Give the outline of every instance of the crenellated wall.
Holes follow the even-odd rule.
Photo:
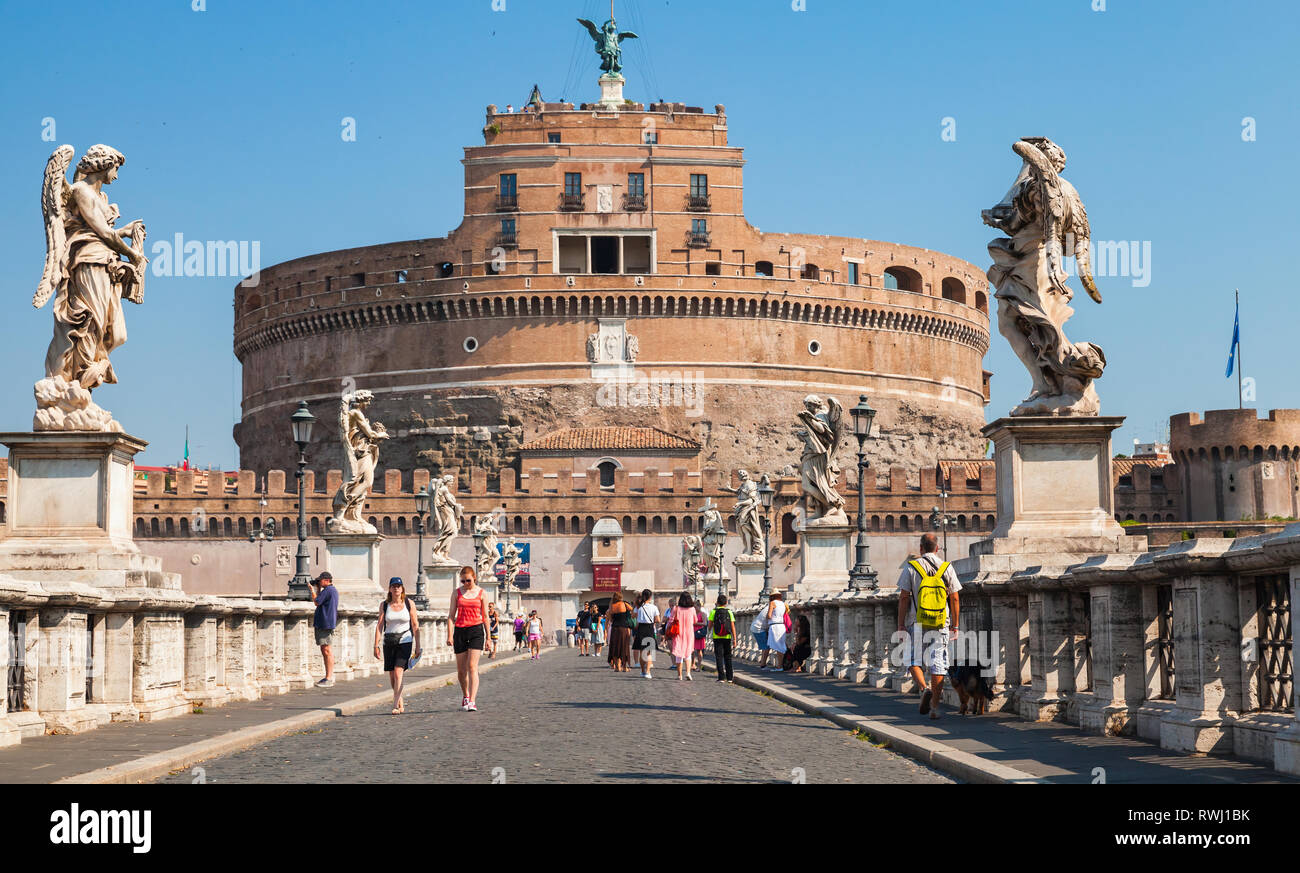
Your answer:
[[[1171,417],[1171,449],[1180,466],[1184,519],[1192,521],[1220,521],[1292,519],[1300,515],[1300,410],[1273,410],[1262,420],[1254,409],[1208,411],[1203,418],[1195,412]]]

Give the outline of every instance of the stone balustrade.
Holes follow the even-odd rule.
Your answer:
[[[186,595],[172,588],[100,588],[77,583],[41,584],[0,576],[0,674],[6,677],[6,694],[0,697],[0,747],[46,733],[78,733],[107,723],[162,719],[236,701],[254,700],[308,687],[324,673],[312,626],[314,606],[309,602]],[[380,674],[383,665],[372,656],[378,612],[341,608],[333,643],[336,680]],[[454,660],[448,645],[446,612],[419,612],[424,664],[441,664]]]
[[[991,670],[996,695],[990,706],[1030,720],[1061,720],[1097,734],[1139,736],[1176,751],[1233,755],[1270,764],[1283,773],[1300,776],[1300,724],[1297,720],[1292,647],[1300,621],[1292,607],[1300,590],[1300,524],[1276,533],[1250,538],[1190,540],[1150,553],[1085,556],[1069,567],[1037,567],[1002,578],[964,578],[961,599],[961,649],[954,645],[954,664],[961,653]],[[915,690],[897,648],[897,591],[824,596],[789,603],[793,615],[808,617],[812,652],[806,670],[880,688]],[[756,663],[761,656],[749,630],[759,605],[737,607],[735,659]],[[945,701],[956,704],[956,692],[946,686]]]

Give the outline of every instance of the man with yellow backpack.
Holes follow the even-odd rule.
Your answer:
[[[943,682],[948,670],[948,642],[956,638],[960,609],[958,593],[961,585],[950,563],[939,560],[937,537],[932,532],[921,536],[921,557],[908,561],[899,580],[898,632],[904,636],[902,666],[909,668],[921,691],[920,713],[937,720]],[[926,681],[927,669],[930,682]]]

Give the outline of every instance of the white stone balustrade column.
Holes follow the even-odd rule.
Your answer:
[[[859,595],[849,592],[841,593],[837,601],[837,625],[836,640],[837,656],[833,674],[837,678],[849,678],[856,663],[855,643],[856,631],[854,624],[855,608]]]
[[[80,733],[98,727],[95,718],[87,711],[85,700],[86,674],[85,651],[87,619],[85,606],[91,603],[98,604],[100,598],[85,586],[68,584],[59,586],[43,585],[56,602],[76,604],[71,606],[45,607],[40,610],[40,632],[36,662],[27,668],[36,673],[40,717],[45,721],[45,732],[59,734]]]
[[[224,669],[226,684],[231,700],[248,701],[260,699],[260,693],[256,679],[256,628],[255,601],[244,599],[229,599],[228,604],[231,610],[224,620],[225,652],[225,662]]]
[[[280,601],[261,601],[262,613],[258,618],[256,646],[257,679],[262,696],[284,694],[290,686],[285,678],[284,661],[284,623],[289,611],[288,605]]]
[[[846,676],[854,683],[865,683],[869,678],[875,645],[875,625],[874,616],[878,594],[866,593],[856,599],[851,610],[854,646],[850,654],[850,666]]]
[[[818,673],[822,658],[822,649],[824,642],[822,626],[822,611],[817,608],[816,603],[810,601],[804,603],[805,613],[809,620],[809,626],[810,656],[804,667],[810,673]]]
[[[873,612],[874,626],[874,642],[872,663],[867,678],[868,684],[876,688],[890,688],[899,668],[893,662],[897,621],[898,598],[895,594],[885,599],[877,599]]]
[[[1075,690],[1075,668],[1074,645],[1075,624],[1070,591],[1049,575],[1034,576],[1028,592],[1031,682],[1029,693],[1020,695],[1017,706],[1021,717],[1031,721],[1052,721],[1064,716],[1068,700]]]
[[[200,597],[185,620],[185,694],[192,705],[198,707],[215,707],[225,702],[228,696],[224,683],[224,665],[219,642],[222,630],[222,613],[229,614],[229,607],[216,597]]]
[[[312,673],[313,665],[320,664],[323,678],[323,664],[318,648],[315,644],[313,622],[315,605],[299,601],[284,601],[287,611],[283,621],[283,676],[289,690],[308,688],[316,681]]]

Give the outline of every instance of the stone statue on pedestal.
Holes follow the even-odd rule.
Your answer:
[[[362,390],[342,395],[339,413],[339,430],[344,448],[345,467],[348,475],[333,499],[334,515],[326,525],[331,533],[355,533],[376,534],[376,528],[361,517],[365,502],[373,485],[380,444],[389,437],[383,425],[377,422],[372,426],[364,413],[374,399],[371,391]]]
[[[841,437],[843,412],[841,404],[834,398],[828,397],[824,402],[814,394],[804,399],[805,409],[797,414],[805,426],[799,432],[805,444],[800,467],[801,486],[805,496],[805,512],[806,524],[848,524],[843,508],[845,500],[834,490],[839,471],[834,462],[834,455]]]
[[[516,580],[522,565],[521,551],[515,543],[514,537],[512,535],[503,549],[502,556],[505,574],[505,580],[507,587],[512,589],[516,587]]]
[[[103,187],[112,183],[126,160],[119,151],[103,144],[90,147],[78,163],[71,186],[65,176],[76,150],[70,145],[59,146],[47,161],[42,189],[42,207],[46,239],[46,256],[43,274],[32,302],[39,309],[53,296],[54,334],[45,359],[45,377],[33,386],[37,405],[33,427],[37,431],[73,431],[122,432],[110,413],[91,401],[91,392],[100,384],[118,382],[108,355],[128,339],[121,300],[142,304],[147,260],[142,251],[146,233],[144,223],[138,219],[119,229],[114,226],[120,214],[117,206],[109,202]]]
[[[434,538],[432,558],[435,564],[455,564],[450,555],[451,545],[458,533],[462,518],[463,510],[452,491],[453,474],[445,474],[431,483],[431,521]]]
[[[494,569],[498,559],[497,547],[498,543],[496,524],[496,514],[477,517],[474,526],[474,534],[477,546],[476,553],[476,575],[481,585],[485,579],[494,577]]]
[[[594,22],[584,19],[577,20],[586,28],[594,40],[596,53],[601,57],[601,70],[608,76],[619,76],[622,70],[621,57],[621,42],[626,39],[638,39],[638,35],[632,32],[619,32],[615,21],[611,19],[601,27],[597,27]]]
[[[709,501],[700,511],[702,515],[700,542],[706,577],[721,573],[723,547],[727,536],[726,527],[718,508]]]
[[[736,490],[737,500],[731,514],[736,518],[737,530],[742,538],[742,555],[764,556],[764,541],[761,522],[762,505],[757,486],[746,470],[740,470],[737,475],[741,483]]]
[[[1098,304],[1102,299],[1092,275],[1090,260],[1090,228],[1086,211],[1075,188],[1059,175],[1066,163],[1065,152],[1048,138],[1030,137],[1013,144],[1013,151],[1023,159],[1021,171],[1003,201],[982,213],[983,222],[1008,234],[988,245],[994,262],[987,275],[995,288],[999,330],[1029,371],[1034,384],[1027,399],[1013,410],[1010,415],[1098,415],[1101,407],[1092,381],[1102,376],[1107,361],[1100,347],[1088,342],[1070,343],[1062,328],[1073,312],[1069,305],[1073,297],[1064,263],[1067,253],[1075,255],[1080,282]]]
[[[682,568],[686,579],[686,588],[692,592],[699,588],[700,568],[702,561],[701,541],[698,536],[688,535],[683,538]]]

